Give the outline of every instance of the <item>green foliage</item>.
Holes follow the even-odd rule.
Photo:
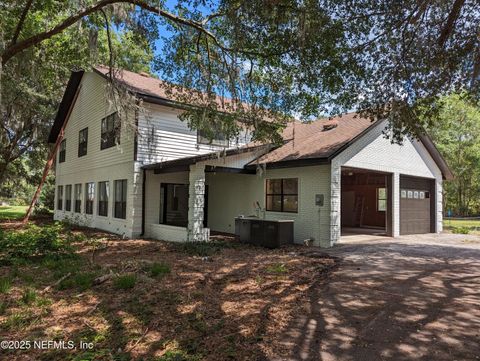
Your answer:
[[[9,278],[3,277],[1,278],[0,279],[0,294],[5,294],[9,292],[11,288],[11,281]]]
[[[444,188],[445,210],[452,210],[454,215],[473,215],[480,214],[480,103],[474,102],[464,94],[453,94],[442,99],[443,106],[438,119],[434,126],[430,129],[430,133],[440,151],[455,175],[454,181],[444,182]]]
[[[35,290],[31,288],[26,288],[23,292],[21,297],[21,301],[25,304],[28,305],[34,302],[37,298],[37,294]]]
[[[146,267],[146,271],[148,272],[151,277],[156,277],[163,276],[171,272],[171,269],[169,264],[162,262],[160,263],[155,263],[151,264]]]
[[[34,225],[28,225],[24,230],[16,230],[3,232],[0,236],[0,259],[6,260],[21,259],[27,259],[36,256],[42,256],[60,254],[66,254],[72,252],[71,239],[62,235],[62,226],[58,223],[50,225],[46,225],[41,227]]]
[[[125,274],[119,276],[114,279],[113,283],[115,288],[125,290],[131,289],[135,286],[137,279],[135,274]]]
[[[461,234],[468,234],[470,233],[470,229],[467,227],[453,227],[452,229],[452,233]]]
[[[285,264],[281,263],[274,263],[276,264],[269,265],[266,269],[267,272],[269,273],[280,274],[284,274],[288,272],[288,269]]]
[[[66,278],[67,279],[62,280],[58,286],[58,289],[63,290],[72,288],[76,288],[80,291],[84,291],[92,287],[94,279],[98,276],[93,272],[79,272],[70,277]]]

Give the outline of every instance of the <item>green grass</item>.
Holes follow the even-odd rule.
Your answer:
[[[459,233],[466,234],[471,233],[476,234],[480,234],[480,219],[450,219],[446,218],[444,221],[444,228],[454,233]]]
[[[11,280],[8,278],[0,278],[0,294],[5,294],[9,292],[11,288]]]
[[[28,305],[34,302],[37,298],[37,294],[35,290],[30,288],[26,288],[28,289],[25,289],[23,293],[22,292],[21,301],[26,305]]]
[[[279,274],[283,274],[288,272],[288,270],[285,264],[280,263],[276,263],[267,267],[266,270],[269,273]]]
[[[135,286],[136,282],[136,275],[134,274],[125,274],[119,276],[114,279],[114,287],[118,289],[122,289],[124,290],[131,289]]]
[[[154,263],[146,267],[146,270],[151,277],[162,277],[167,274],[171,272],[170,266],[166,263],[161,262],[163,263]]]
[[[27,206],[0,206],[0,220],[4,220],[11,219],[9,220],[17,219],[21,219],[25,214],[28,208]]]

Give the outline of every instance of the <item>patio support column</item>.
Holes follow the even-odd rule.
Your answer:
[[[333,160],[331,164],[331,177],[330,212],[330,247],[336,244],[340,237],[341,227],[341,208],[341,167],[339,161]]]
[[[398,237],[400,234],[400,173],[393,173],[392,181],[393,195],[393,226],[393,237]]]
[[[194,164],[190,166],[189,179],[189,197],[188,202],[189,206],[188,213],[188,240],[193,242],[204,241],[208,241],[210,234],[209,229],[203,227],[204,217],[205,187],[205,166],[202,164]]]

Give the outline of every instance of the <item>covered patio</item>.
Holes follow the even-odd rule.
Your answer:
[[[174,160],[143,166],[142,227],[142,236],[179,242],[192,241],[209,241],[211,230],[228,233],[234,233],[234,218],[240,214],[260,216],[260,209],[255,209],[258,200],[256,192],[251,192],[253,182],[259,182],[255,169],[247,169],[243,167],[268,150],[268,146],[254,146],[228,150],[221,152]],[[257,195],[261,197],[261,192]]]

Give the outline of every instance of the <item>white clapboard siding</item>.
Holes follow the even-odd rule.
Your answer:
[[[145,164],[165,161],[213,152],[224,149],[223,147],[210,145],[200,144],[197,141],[197,131],[189,128],[187,123],[180,120],[178,117],[181,111],[176,109],[154,104],[144,104],[145,111],[139,114],[138,130],[139,128],[137,160]],[[250,140],[248,133],[244,133],[236,139],[231,140],[229,147],[232,148],[244,145]]]
[[[105,81],[100,75],[87,71],[83,76],[77,99],[74,105],[69,119],[65,128],[66,150],[66,162],[58,163],[58,153],[55,171],[56,179],[56,186],[73,184],[82,184],[82,204],[80,213],[61,211],[56,210],[54,216],[56,220],[68,219],[73,222],[88,226],[102,229],[130,237],[138,219],[138,212],[134,208],[135,200],[138,196],[136,180],[134,176],[134,133],[131,126],[121,129],[120,145],[102,150],[100,148],[101,130],[101,119],[110,114],[113,110],[106,94]],[[127,179],[127,219],[114,219],[113,212],[114,180]],[[98,216],[98,184],[102,181],[109,181],[110,187],[109,213],[107,217]],[[94,215],[85,215],[85,185],[88,181],[96,183],[94,206]],[[78,158],[78,151],[79,131],[88,127],[88,134],[87,155]],[[125,120],[124,124],[134,122],[134,118]],[[56,202],[57,194],[55,194],[55,206]]]

